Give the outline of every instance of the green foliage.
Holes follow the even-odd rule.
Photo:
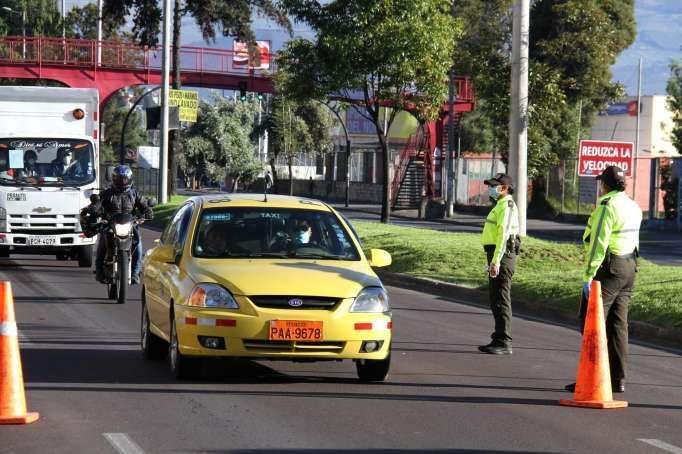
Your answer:
[[[257,146],[252,139],[251,134],[255,126],[254,119],[257,112],[257,103],[236,102],[215,95],[210,103],[201,101],[199,109],[198,120],[183,136],[183,147],[185,151],[178,164],[187,177],[199,177],[204,176],[216,180],[223,180],[226,176],[234,178],[245,184],[252,182],[262,170],[262,166],[256,155]]]
[[[100,162],[116,162],[119,160],[121,131],[125,118],[129,111],[129,106],[121,106],[123,99],[123,94],[120,91],[109,100],[102,113],[102,122],[105,126],[104,130],[104,134],[100,141]],[[131,114],[126,130],[125,140],[128,147],[136,147],[145,144],[147,141],[146,133],[142,121],[142,113],[138,110]],[[138,88],[133,91],[135,95],[135,99],[142,94],[143,90]]]
[[[1,6],[11,8],[14,12],[11,13],[5,10],[0,9],[0,35],[18,36],[22,36],[22,12],[26,10],[26,22],[25,27],[27,36],[62,36],[62,23],[60,13],[54,0],[3,0]]]
[[[78,37],[82,39],[97,39],[97,25],[98,11],[96,3],[90,3],[82,7],[74,6],[68,13],[65,20],[67,37]],[[128,36],[120,31],[126,24],[125,17],[121,16],[107,15],[103,15],[103,40],[120,40]]]
[[[529,60],[528,155],[528,170],[531,177],[542,174],[561,159],[575,156],[578,136],[590,124],[593,114],[608,102],[623,96],[622,86],[611,83],[610,67],[619,53],[632,43],[635,35],[633,0],[586,1],[582,0],[539,0],[532,3]],[[475,83],[478,101],[475,119],[463,121],[463,136],[467,145],[477,147],[474,151],[492,151],[490,147],[495,147],[505,157],[508,149],[508,130],[510,87],[511,12],[512,0],[462,0],[457,2],[457,14],[463,21],[463,35],[455,48],[455,65],[460,73],[470,75]],[[582,109],[582,115],[578,114],[579,104]],[[581,124],[576,120],[582,118]]]
[[[222,32],[223,36],[233,36],[246,41],[252,41],[254,37],[251,27],[251,16],[254,9],[260,14],[273,20],[290,31],[291,25],[287,17],[274,1],[270,0],[174,0],[175,8],[184,16],[188,15],[193,17],[201,30],[204,38],[207,42],[215,40],[218,31]],[[136,41],[148,45],[157,45],[160,34],[160,25],[162,21],[162,13],[161,4],[155,0],[104,0],[104,11],[105,17],[127,17],[132,14],[133,24],[133,34]],[[173,33],[180,33],[179,29]]]
[[[671,74],[667,84],[667,92],[668,96],[667,101],[668,107],[672,113],[673,117],[673,121],[672,140],[673,144],[679,153],[682,153],[682,62],[675,61],[670,64]]]
[[[361,91],[360,102],[364,108],[361,112],[374,124],[383,154],[383,171],[385,175],[382,202],[382,221],[388,222],[390,207],[389,154],[386,134],[399,110],[411,110],[417,118],[424,120],[435,118],[447,96],[447,73],[452,63],[453,46],[460,28],[451,17],[449,3],[441,0],[339,0],[323,3],[312,0],[283,0],[284,4],[297,20],[308,22],[316,34],[316,41],[301,39],[290,42],[281,53],[279,63],[291,76],[285,80],[287,95],[296,99],[325,99],[331,94],[338,94],[347,99],[358,99],[357,91]],[[392,105],[386,130],[379,114],[379,102]]]

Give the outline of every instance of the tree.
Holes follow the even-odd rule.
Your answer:
[[[259,133],[266,129],[269,134],[269,141],[268,160],[270,165],[275,187],[278,187],[279,177],[276,164],[282,157],[288,166],[289,187],[289,194],[293,196],[293,165],[296,158],[303,155],[317,155],[330,151],[333,147],[330,131],[333,122],[329,110],[319,102],[312,100],[299,101],[286,97],[282,91],[278,90],[276,84],[276,91],[260,129],[255,131]]]
[[[207,42],[214,41],[219,28],[224,36],[232,36],[252,43],[255,39],[251,26],[251,16],[254,9],[264,16],[273,19],[280,25],[286,27],[291,33],[291,24],[287,17],[273,0],[174,0],[173,14],[172,65],[173,70],[172,89],[181,89],[180,51],[182,18],[188,15],[192,16],[201,30],[204,38]],[[158,44],[162,11],[156,0],[105,0],[104,7],[105,16],[122,17],[133,15],[133,35],[140,44],[153,46]],[[171,131],[168,170],[172,176],[176,174],[176,156],[180,154],[178,131]],[[169,194],[175,193],[175,177],[169,179]]]
[[[670,66],[671,74],[667,84],[667,101],[668,107],[672,113],[673,117],[672,143],[680,154],[682,151],[682,61],[673,61]]]
[[[124,101],[123,93],[117,92],[109,101],[104,108],[102,115],[102,122],[105,126],[104,130],[104,134],[100,141],[101,153],[101,162],[118,162],[120,147],[121,130],[129,109]],[[129,147],[136,147],[145,144],[147,141],[146,133],[142,126],[142,114],[138,111],[131,113],[126,130],[125,141],[125,145]],[[144,91],[138,88],[133,90],[136,99]]]
[[[254,142],[251,133],[255,127],[254,120],[257,108],[255,103],[241,103],[216,96],[209,102],[201,102],[198,119],[183,137],[183,147],[187,150],[181,162],[185,167],[180,168],[187,177],[201,172],[210,179],[222,180],[229,176],[233,181],[233,190],[239,182],[247,184],[253,181],[262,170],[262,165],[256,156],[257,146]]]
[[[67,14],[65,20],[67,37],[77,37],[81,39],[97,39],[98,17],[98,8],[96,3],[90,3],[82,7],[74,6]],[[121,40],[129,37],[129,34],[121,31],[126,23],[124,16],[103,15],[102,33],[104,40]]]
[[[337,0],[326,3],[314,0],[284,0],[284,4],[297,19],[308,23],[316,33],[316,40],[297,39],[289,43],[280,56],[280,65],[291,73],[286,92],[299,99],[324,99],[333,94],[357,102],[352,107],[373,123],[382,152],[383,171],[382,222],[388,222],[390,215],[390,153],[387,137],[390,126],[400,110],[412,110],[421,118],[435,118],[447,95],[447,73],[450,66],[457,27],[451,16],[449,3],[441,0]],[[386,126],[379,114],[381,104],[390,106]]]
[[[21,13],[26,10],[26,22],[25,27],[27,36],[62,36],[62,25],[61,16],[56,4],[53,0],[4,0],[1,7],[7,7],[12,9],[16,13],[11,13],[5,10],[0,10],[0,36],[4,35],[13,36],[21,36],[23,31],[24,26]]]

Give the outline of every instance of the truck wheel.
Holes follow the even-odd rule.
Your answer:
[[[78,263],[79,267],[84,268],[91,268],[93,263],[93,245],[87,245],[79,247],[78,256]]]
[[[357,374],[361,382],[381,382],[385,380],[388,375],[390,367],[390,352],[386,359],[382,360],[358,360],[356,364]]]

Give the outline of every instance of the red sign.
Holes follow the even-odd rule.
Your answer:
[[[596,176],[602,173],[606,167],[614,165],[619,167],[625,172],[626,176],[631,176],[632,172],[634,151],[634,145],[630,142],[602,141],[593,140],[581,140],[579,152],[579,176]]]
[[[637,116],[637,101],[629,101],[627,107],[629,116]]]

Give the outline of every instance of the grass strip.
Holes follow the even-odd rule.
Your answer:
[[[487,289],[486,261],[479,234],[452,232],[443,232],[362,221],[357,221],[353,223],[367,248],[380,248],[392,253],[393,263],[387,270],[414,276],[435,279],[477,289]],[[579,297],[582,286],[582,251],[579,245],[525,238],[513,282],[513,295],[529,301],[536,301],[577,312]],[[630,319],[648,322],[661,327],[682,327],[682,281],[679,267],[658,265],[641,259],[633,297],[630,304]]]

